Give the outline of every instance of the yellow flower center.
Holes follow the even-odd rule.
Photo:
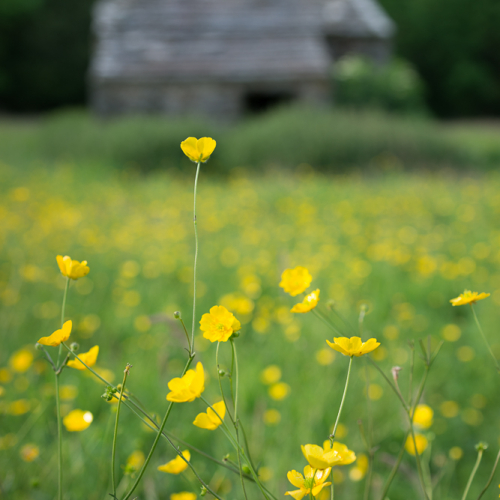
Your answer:
[[[220,324],[217,324],[216,329],[219,331],[223,331],[225,328],[223,324],[222,323],[218,323]]]

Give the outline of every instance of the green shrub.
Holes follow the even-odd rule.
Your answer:
[[[408,62],[396,59],[383,66],[377,65],[369,59],[358,55],[349,55],[338,61],[333,69],[333,78],[335,102],[340,105],[361,108],[372,107],[392,112],[411,113],[424,113],[426,110],[424,102],[424,86],[418,74]]]

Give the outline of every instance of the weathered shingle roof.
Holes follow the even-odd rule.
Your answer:
[[[301,79],[325,76],[331,63],[324,38],[325,33],[353,36],[387,37],[391,30],[391,23],[372,0],[100,0],[95,7],[94,26],[97,42],[91,69],[91,77],[102,80],[153,81],[192,81],[198,79],[224,81],[253,80],[276,80],[284,77]]]

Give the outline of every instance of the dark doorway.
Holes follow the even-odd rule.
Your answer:
[[[294,98],[293,94],[289,92],[269,92],[271,91],[263,92],[248,92],[245,96],[244,105],[246,113],[254,114],[261,113],[279,105],[289,103]]]

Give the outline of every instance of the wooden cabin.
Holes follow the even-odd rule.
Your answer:
[[[273,105],[293,100],[308,102],[326,102],[331,96],[330,74],[335,61],[347,53],[363,54],[381,63],[390,57],[394,25],[375,0],[98,0],[94,8],[93,21],[95,47],[89,73],[90,99],[93,110],[100,115],[115,115],[125,113],[152,113],[174,115],[205,115],[217,119],[232,120],[248,113],[263,110]]]

